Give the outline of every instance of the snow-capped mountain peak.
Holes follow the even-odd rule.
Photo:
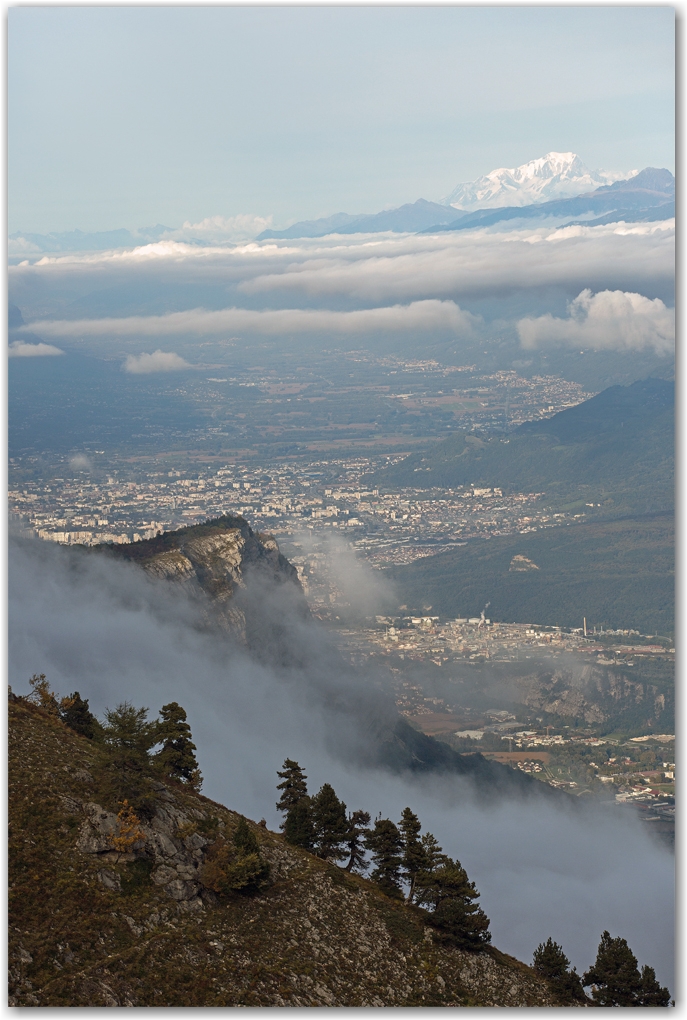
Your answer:
[[[485,208],[499,208],[509,206],[524,206],[577,195],[634,175],[637,170],[627,173],[588,169],[577,154],[570,152],[550,152],[544,156],[515,168],[499,168],[475,181],[458,185],[442,202],[457,209],[468,211]]]

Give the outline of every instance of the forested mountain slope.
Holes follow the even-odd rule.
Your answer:
[[[379,486],[440,487],[448,488],[472,485],[497,486],[511,491],[544,492],[549,497],[570,493],[583,486],[593,488],[592,496],[614,500],[610,506],[642,512],[670,509],[673,503],[674,465],[674,383],[650,378],[630,385],[610,387],[587,401],[544,420],[526,422],[509,436],[478,436],[462,430],[423,453],[416,453],[373,477]]]

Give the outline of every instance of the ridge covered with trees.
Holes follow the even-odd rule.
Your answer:
[[[550,940],[536,951],[532,969],[504,955],[490,944],[489,920],[478,904],[479,894],[460,863],[447,855],[409,807],[397,822],[360,809],[350,812],[328,782],[310,797],[304,770],[289,758],[278,773],[283,837],[201,796],[202,782],[187,714],[175,701],[163,706],[157,719],[124,701],[98,721],[79,692],[59,698],[43,675],[36,675],[27,698],[10,694],[10,975],[11,1005],[453,1005],[669,1005],[669,994],[646,965],[641,972],[625,940],[604,933],[595,964],[580,980],[560,947]],[[592,988],[591,1001],[583,993],[580,982]]]

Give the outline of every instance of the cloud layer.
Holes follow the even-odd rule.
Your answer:
[[[212,242],[242,241],[252,239],[272,225],[273,216],[264,217],[250,214],[242,214],[231,217],[219,215],[208,217],[196,223],[186,221],[180,229],[168,232],[165,236],[175,239],[180,239],[198,238]]]
[[[147,374],[182,370],[191,367],[184,359],[174,352],[164,352],[159,349],[151,353],[142,353],[138,355],[128,355],[123,365],[124,371],[131,374]]]
[[[14,341],[9,346],[8,353],[9,357],[33,357],[56,356],[63,355],[64,351],[55,346],[43,343],[32,344],[21,341]]]
[[[234,307],[215,311],[200,308],[158,316],[134,316],[120,319],[110,318],[79,320],[46,320],[33,323],[31,328],[52,336],[154,335],[191,334],[209,335],[243,331],[268,335],[313,332],[349,334],[353,333],[406,330],[443,330],[470,332],[478,320],[453,302],[428,299],[405,305],[342,312],[320,309],[286,309],[259,311]],[[127,358],[127,365],[143,365],[162,364],[162,359],[173,357],[157,350],[154,355],[142,355],[138,358]],[[160,371],[162,367],[127,367],[127,371]],[[185,364],[169,364],[170,368],[186,367]]]
[[[426,235],[365,235],[217,245],[166,239],[126,251],[57,256],[9,268],[10,294],[24,314],[26,332],[79,342],[96,350],[113,350],[113,339],[122,339],[121,357],[128,353],[126,338],[169,337],[164,346],[188,357],[183,337],[337,335],[439,331],[478,337],[493,321],[519,332],[524,344],[539,344],[548,330],[553,341],[629,351],[644,347],[662,352],[670,351],[674,274],[674,220],[651,223],[531,228],[501,232],[493,228]],[[561,316],[565,301],[575,302],[567,319]],[[63,317],[78,308],[84,309],[78,320]],[[63,294],[74,295],[67,312]],[[581,293],[594,295],[588,308]]]
[[[523,348],[534,348],[547,345],[562,345],[594,349],[639,350],[651,347],[659,354],[668,354],[674,349],[675,331],[675,312],[658,299],[650,300],[640,294],[606,290],[594,295],[590,289],[585,289],[568,306],[569,316],[564,319],[553,317],[550,313],[536,318],[524,318],[518,322],[517,327]]]

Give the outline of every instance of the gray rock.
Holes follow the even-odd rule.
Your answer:
[[[184,845],[189,850],[197,850],[202,848],[210,842],[198,833],[196,831],[184,839]]]
[[[121,889],[121,878],[119,874],[113,871],[106,869],[101,869],[97,874],[98,881],[108,889],[119,892]]]
[[[198,883],[184,880],[180,878],[176,878],[165,885],[165,890],[169,896],[177,902],[188,901],[197,897],[200,888]]]
[[[143,928],[136,924],[135,920],[131,917],[127,915],[122,915],[125,922],[130,929],[135,935],[139,936],[143,933]]]
[[[176,871],[172,868],[163,864],[154,871],[152,872],[151,877],[154,883],[160,885],[165,885],[169,882],[178,877]]]
[[[176,870],[178,877],[187,880],[195,880],[197,876],[197,869],[192,865],[184,863],[176,865]]]
[[[179,853],[179,846],[172,840],[168,834],[163,831],[154,830],[156,831],[146,830],[146,836],[150,835],[150,842],[156,857],[169,858],[177,857]]]
[[[62,796],[61,799],[66,810],[72,814],[79,814],[82,810],[82,802],[68,796]]]

